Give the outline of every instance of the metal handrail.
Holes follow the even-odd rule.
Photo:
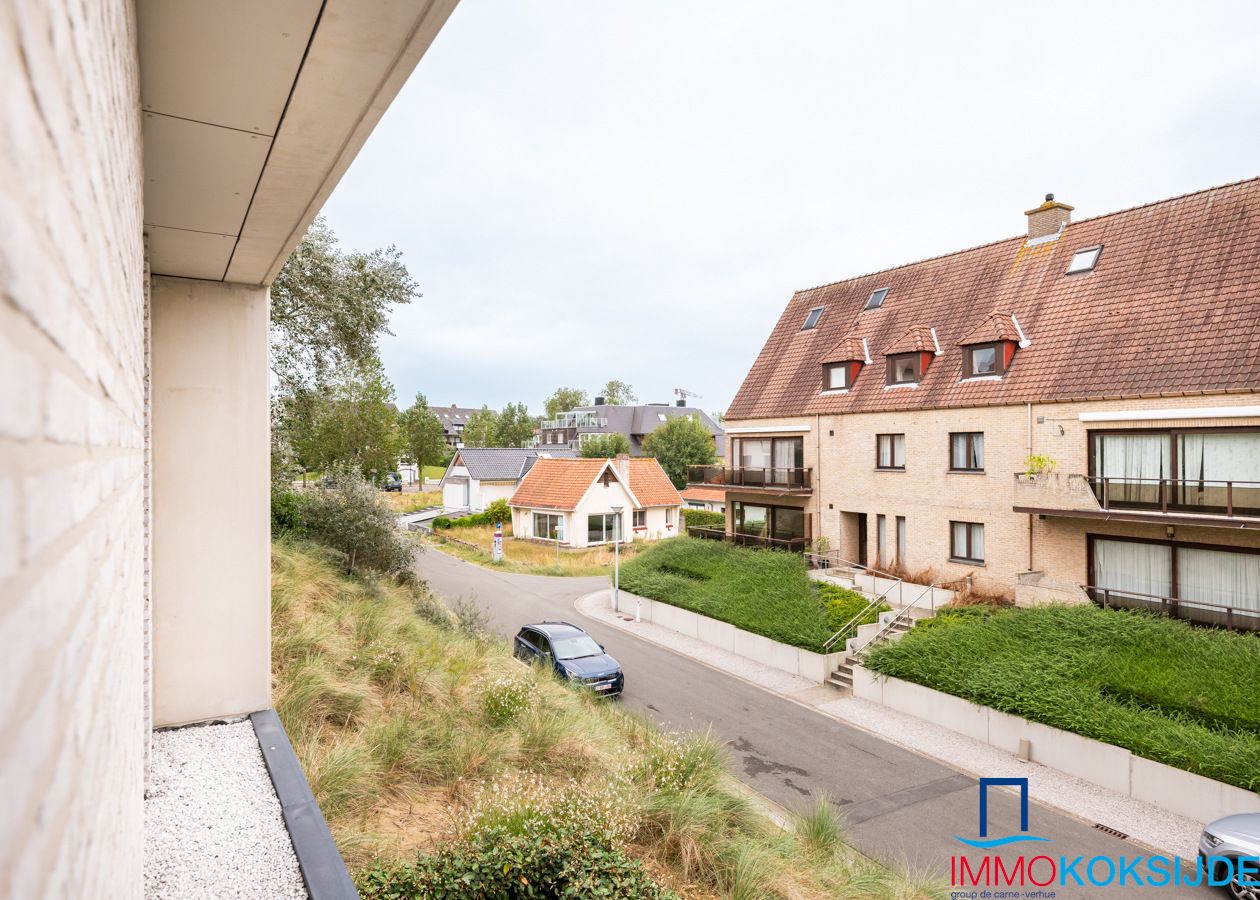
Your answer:
[[[881,628],[863,644],[851,653],[850,659],[858,659],[869,648],[878,641],[917,606],[924,596],[933,595],[934,590],[952,584],[964,583],[967,579],[958,579],[952,581],[935,583],[931,584],[910,603],[888,619]]]
[[[864,617],[870,610],[883,602],[894,588],[899,588],[905,582],[901,577],[879,570],[867,567],[861,567],[868,571],[878,573],[894,579],[894,583],[876,597],[864,608],[823,644],[824,653],[860,619]],[[859,567],[855,563],[836,557],[837,562],[852,567]],[[807,558],[827,557],[826,554],[806,553]]]
[[[687,480],[689,484],[705,485],[706,484],[753,488],[771,488],[812,490],[812,467],[772,467],[713,465],[688,466]]]
[[[1108,588],[1091,585],[1079,585],[1095,599],[1101,594],[1101,602],[1104,609],[1115,604],[1111,596],[1157,602],[1163,609],[1175,611],[1182,607],[1187,607],[1201,611],[1221,613],[1226,617],[1226,628],[1234,628],[1234,617],[1239,615],[1245,618],[1256,620],[1260,625],[1260,610],[1202,601],[1148,594],[1131,590],[1113,587]],[[1171,616],[1171,612],[1164,613]]]

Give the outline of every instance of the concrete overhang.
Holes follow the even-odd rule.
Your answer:
[[[137,0],[144,161],[144,223],[153,274],[260,285],[270,284],[459,0],[215,0]]]

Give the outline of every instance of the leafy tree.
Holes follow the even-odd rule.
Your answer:
[[[379,360],[373,360],[348,366],[335,375],[325,399],[318,404],[308,453],[318,468],[325,469],[337,463],[355,463],[363,475],[380,477],[396,468],[398,458],[403,448],[403,439],[398,427],[393,388],[385,376]]]
[[[447,447],[442,423],[430,408],[424,393],[418,393],[412,406],[399,415],[399,424],[405,449],[417,466],[422,480],[425,466],[438,464],[447,454]]]
[[[505,447],[523,447],[533,436],[537,423],[535,419],[529,415],[527,405],[522,403],[508,403],[499,415],[495,424],[495,442],[492,446]]]
[[[622,453],[629,454],[631,450],[629,440],[625,435],[618,432],[614,432],[589,438],[581,443],[579,455],[586,458],[612,458]]]
[[[686,483],[688,466],[712,464],[716,460],[714,437],[707,427],[695,416],[676,416],[670,418],[643,439],[643,448],[645,455],[655,457],[677,488],[683,488]]]
[[[546,419],[552,419],[569,410],[584,406],[589,405],[588,396],[585,391],[577,388],[560,387],[545,401],[545,415]]]
[[[271,362],[281,394],[319,387],[343,368],[376,359],[378,338],[389,333],[388,320],[393,308],[421,295],[394,245],[364,253],[340,250],[335,236],[323,218],[318,216],[271,285]]]
[[[635,394],[633,388],[630,384],[617,380],[611,380],[606,383],[601,393],[608,405],[630,405],[638,402],[638,398]]]
[[[462,437],[463,443],[469,447],[492,447],[497,446],[497,427],[498,415],[485,406],[475,412],[467,420]]]

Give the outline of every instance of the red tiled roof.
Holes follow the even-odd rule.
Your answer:
[[[916,352],[937,352],[937,342],[932,333],[931,326],[915,325],[898,339],[882,350],[885,355],[890,355]]]
[[[724,488],[711,487],[689,486],[681,492],[681,496],[684,500],[688,500],[708,502],[724,502],[726,497],[726,493]]]
[[[1012,315],[999,313],[992,313],[958,341],[958,346],[965,346],[1000,341],[1013,341],[1017,342],[1021,340],[1019,329]]]
[[[597,458],[558,458],[540,457],[523,479],[509,502],[511,506],[570,510],[575,509],[588,489],[600,474],[608,460]],[[628,461],[628,482],[630,490],[642,507],[681,505],[681,497],[655,458],[635,458]]]
[[[1029,246],[1022,236],[795,293],[755,361],[727,413],[731,419],[852,412],[1260,390],[1260,179],[1254,179],[1069,224],[1057,238]],[[935,327],[942,351],[915,390],[884,390],[884,366],[866,366],[847,394],[820,395],[818,367],[842,338],[866,337],[872,350],[892,347],[916,327]],[[1017,351],[1003,378],[961,381],[963,351],[958,342],[982,327],[996,309],[1016,316],[1030,345]],[[1096,245],[1104,247],[1092,272],[1065,276],[1073,252]],[[872,289],[891,288],[881,308],[862,310]],[[800,330],[809,308],[828,307],[817,328]]]
[[[629,463],[630,489],[643,507],[656,506],[674,506],[681,505],[681,496],[655,458],[630,458]]]
[[[866,362],[866,349],[863,344],[861,338],[849,336],[842,339],[824,357],[820,362],[824,364],[857,361]]]

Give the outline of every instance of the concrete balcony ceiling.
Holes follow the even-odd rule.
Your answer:
[[[139,0],[137,8],[145,169],[144,216],[152,273],[258,285],[271,281],[453,9],[458,0],[407,0],[386,4],[364,0],[217,0]]]

